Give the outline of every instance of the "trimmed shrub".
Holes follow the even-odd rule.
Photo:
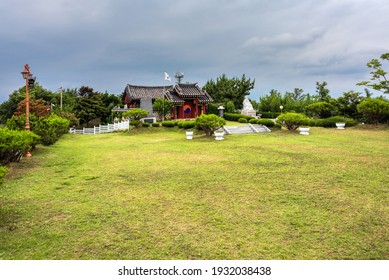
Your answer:
[[[254,124],[259,124],[259,119],[258,119],[252,118],[254,119],[250,119],[249,122],[249,123]]]
[[[287,128],[289,130],[295,130],[300,126],[305,124],[309,119],[308,117],[303,114],[295,113],[283,113],[285,114],[281,114],[277,119],[277,123],[278,123],[282,126]]]
[[[358,112],[364,115],[368,118],[369,122],[372,123],[376,124],[380,122],[384,123],[388,121],[389,119],[389,101],[377,98],[367,98],[357,105],[357,108]]]
[[[246,123],[249,121],[245,118],[239,118],[238,121],[240,123]]]
[[[316,120],[315,123],[316,126],[327,127],[336,127],[336,123],[345,123],[347,127],[353,126],[357,124],[357,121],[354,120],[350,118],[345,118],[341,116],[333,116],[335,117],[331,117],[323,119]]]
[[[152,125],[150,123],[144,122],[142,123],[142,127],[149,127]]]
[[[211,137],[214,132],[215,131],[224,126],[226,122],[225,119],[221,118],[218,116],[214,114],[210,114],[208,115],[202,115],[196,118],[195,122],[197,127],[201,129],[205,132],[208,137]]]
[[[274,121],[264,118],[266,119],[259,119],[259,123],[268,127],[274,127],[275,125]]]
[[[8,168],[4,166],[0,166],[0,184],[2,183],[5,176],[8,171]]]
[[[179,121],[177,124],[178,127],[181,128],[182,128],[183,125],[185,121]]]
[[[162,126],[167,127],[174,127],[175,126],[175,122],[173,121],[163,121],[162,124]]]
[[[153,125],[151,126],[156,127],[160,127],[160,123],[156,122],[151,124]]]
[[[123,113],[122,116],[124,118],[128,117],[131,120],[140,120],[140,119],[148,116],[149,112],[146,110],[141,109],[137,108],[138,109],[132,109],[128,111]]]
[[[142,122],[139,120],[132,120],[131,122],[130,120],[130,125],[136,127],[134,128],[138,128],[142,126]]]
[[[23,155],[29,150],[33,150],[39,142],[40,137],[34,133],[29,131],[23,131],[11,130],[7,128],[0,128],[0,165],[6,165],[11,162],[18,162]]]
[[[184,123],[183,121],[182,128],[185,129],[190,129],[195,127],[196,126],[196,122],[194,121],[185,121]]]

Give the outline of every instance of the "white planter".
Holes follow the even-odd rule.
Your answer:
[[[215,135],[215,140],[224,140],[223,135],[224,137],[224,132],[216,132],[214,133]]]
[[[345,129],[345,123],[336,123],[337,130],[338,129]]]
[[[193,131],[186,131],[186,139],[188,140],[192,140],[193,138]]]
[[[309,132],[310,128],[308,127],[299,127],[300,134],[305,135],[309,135]]]

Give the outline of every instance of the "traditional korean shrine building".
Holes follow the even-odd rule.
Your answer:
[[[167,86],[140,86],[128,84],[125,89],[123,97],[123,101],[127,106],[129,108],[141,108],[150,112],[150,116],[152,116],[152,103],[158,98],[164,98],[173,103],[173,108],[171,114],[172,119],[191,119],[206,113],[208,109],[208,104],[214,101],[206,91],[201,90],[197,83],[187,84],[176,83],[178,84]]]

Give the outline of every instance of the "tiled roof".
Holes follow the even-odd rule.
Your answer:
[[[167,99],[175,104],[184,104],[184,98],[197,98],[200,103],[204,104],[212,102],[213,100],[207,92],[201,90],[197,83],[193,84],[179,84],[167,86],[145,86],[127,85],[125,91],[126,96],[126,100],[138,100],[144,98],[150,98],[152,99],[161,98],[165,96]]]
[[[143,98],[151,98],[153,99],[160,98],[164,97],[165,93],[169,91],[173,90],[173,86],[145,86],[127,85],[125,91],[129,99],[137,100]]]

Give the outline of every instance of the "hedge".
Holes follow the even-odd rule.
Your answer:
[[[254,118],[254,117],[249,116],[241,114],[229,113],[224,113],[224,119],[230,121],[234,121],[238,122],[240,118],[244,118],[248,121],[247,122]]]
[[[173,127],[177,124],[173,121],[163,121],[162,124],[162,126],[167,127]]]
[[[268,127],[273,127],[275,126],[275,122],[269,119],[263,118],[265,119],[260,118],[262,119],[259,119],[259,123]]]
[[[331,117],[323,119],[319,119],[314,122],[314,126],[327,127],[336,127],[336,123],[345,123],[347,127],[353,126],[357,124],[357,123],[358,122],[353,119],[349,118],[345,118],[341,116],[333,116],[335,117]],[[312,121],[311,123],[310,121],[310,125],[313,125]]]

